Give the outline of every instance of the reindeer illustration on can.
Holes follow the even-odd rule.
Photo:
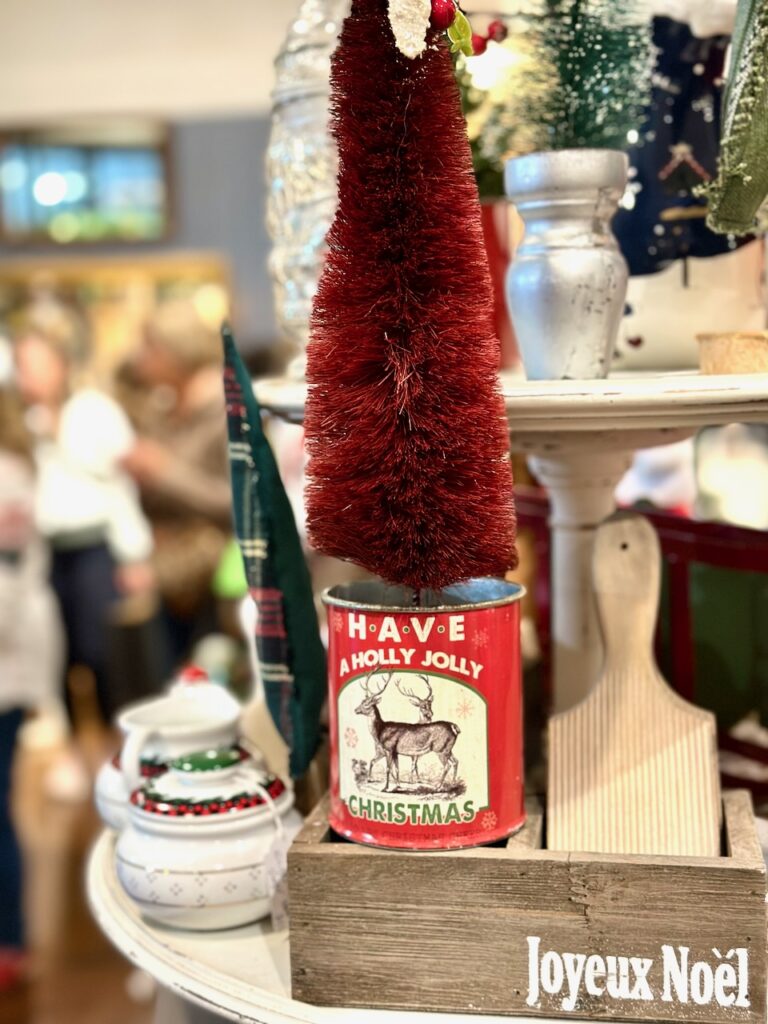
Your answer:
[[[424,682],[427,688],[426,696],[421,697],[410,688],[405,689],[400,680],[396,679],[395,684],[400,693],[408,699],[418,710],[420,723],[430,723],[433,718],[433,706],[434,696],[428,676],[419,673],[418,678]],[[418,763],[420,754],[412,755],[411,781],[419,782]]]
[[[456,780],[458,769],[458,761],[452,750],[461,731],[455,723],[444,721],[433,722],[427,719],[416,723],[384,720],[378,706],[387,687],[392,680],[394,673],[390,672],[380,687],[374,691],[371,687],[372,678],[376,672],[374,668],[363,681],[364,699],[355,710],[357,714],[369,716],[371,733],[375,744],[375,755],[369,764],[368,781],[372,779],[373,765],[381,759],[386,759],[386,770],[384,792],[389,791],[390,781],[400,782],[399,769],[399,756],[408,756],[412,758],[412,774],[418,779],[418,759],[429,752],[435,753],[442,764],[443,771],[437,790],[441,790],[452,771],[452,780]],[[398,686],[401,693],[420,707],[422,703],[412,693],[406,693]],[[431,720],[431,699],[428,703]],[[423,716],[426,712],[426,706],[422,711]]]

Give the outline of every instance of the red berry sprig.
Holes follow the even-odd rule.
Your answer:
[[[432,0],[431,23],[434,28],[443,32],[452,26],[456,17],[457,7],[456,0]]]
[[[495,19],[489,23],[485,36],[473,32],[472,39],[473,52],[476,57],[486,52],[487,46],[489,42],[502,43],[508,37],[508,30],[505,24],[501,20]]]
[[[448,31],[454,50],[460,50],[466,54],[478,56],[485,53],[489,41],[500,43],[507,39],[508,31],[506,25],[499,19],[491,20],[485,35],[471,32],[470,25],[459,6],[458,0],[431,0],[431,24],[434,29],[441,31]]]
[[[487,31],[487,40],[501,43],[505,41],[508,35],[508,30],[506,25],[500,20],[496,19],[489,23]]]

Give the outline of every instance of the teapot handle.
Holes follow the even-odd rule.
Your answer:
[[[276,840],[283,842],[285,838],[285,830],[282,818],[275,805],[274,799],[265,787],[259,784],[255,784],[254,788],[265,801],[269,815],[275,828],[275,836]]]
[[[151,727],[139,727],[130,731],[124,744],[120,756],[120,768],[130,794],[141,784],[141,753],[148,740],[157,731]]]
[[[273,823],[275,831],[270,848],[267,853],[264,864],[270,892],[270,899],[274,897],[287,871],[287,853],[289,844],[282,818],[276,807],[273,799],[265,787],[261,785],[255,785],[254,787],[264,800]]]

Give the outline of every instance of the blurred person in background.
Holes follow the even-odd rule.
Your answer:
[[[226,418],[223,394],[221,345],[217,331],[206,324],[190,300],[172,299],[161,304],[145,327],[141,346],[128,370],[134,384],[133,419],[139,438],[122,463],[139,485],[143,508],[152,525],[154,544],[153,566],[161,598],[169,648],[169,673],[189,656],[196,643],[206,635],[221,630],[213,582],[232,541],[231,495],[226,440]],[[141,401],[137,385],[147,391],[147,398]]]
[[[24,969],[21,858],[10,811],[12,761],[18,733],[26,710],[49,707],[55,702],[62,662],[61,632],[54,598],[47,583],[48,566],[45,551],[35,528],[35,479],[31,440],[24,426],[21,404],[6,385],[0,387],[0,993],[15,984],[21,977]]]
[[[22,313],[15,334],[15,355],[18,389],[27,409],[26,420],[33,436],[37,478],[35,506],[37,528],[51,547],[51,581],[59,603],[66,641],[66,668],[81,664],[92,672],[100,712],[107,723],[116,709],[110,690],[108,669],[110,617],[118,597],[145,591],[153,586],[150,562],[152,538],[132,480],[121,466],[121,460],[132,448],[136,437],[124,412],[111,397],[88,381],[90,349],[84,323],[77,313],[59,303],[52,296],[39,299]],[[89,789],[83,761],[74,749],[56,765],[50,779],[51,796],[85,798]]]

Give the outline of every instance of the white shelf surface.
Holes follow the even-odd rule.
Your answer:
[[[105,831],[95,844],[88,863],[86,884],[90,907],[102,931],[133,964],[149,973],[163,987],[221,1018],[247,1024],[439,1024],[512,1024],[516,1018],[317,1007],[293,1000],[290,996],[289,936],[287,931],[275,933],[268,922],[220,932],[193,932],[170,929],[145,921],[119,884],[114,865],[115,834]],[[538,1017],[539,1024],[557,1024]]]
[[[704,375],[693,372],[674,372],[662,374],[636,373],[620,374],[604,380],[574,381],[570,380],[528,381],[509,374],[501,374],[500,381],[512,433],[543,432],[550,426],[554,431],[579,432],[610,429],[663,428],[695,428],[702,425],[768,419],[768,374],[740,375]],[[256,381],[255,391],[260,403],[268,410],[292,422],[301,423],[307,394],[307,384],[281,377]]]

